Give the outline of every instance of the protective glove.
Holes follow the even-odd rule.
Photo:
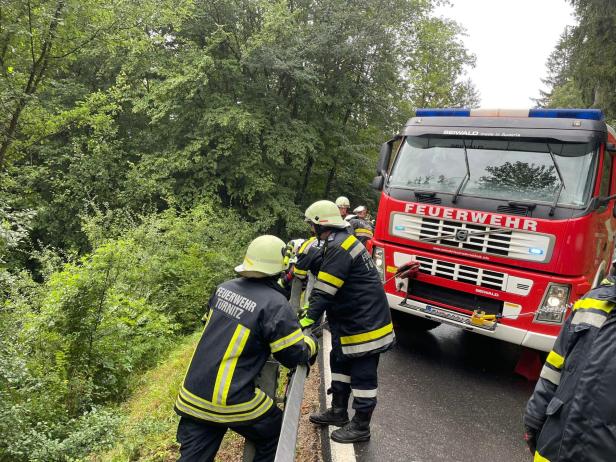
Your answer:
[[[309,346],[311,355],[309,362],[310,366],[314,365],[316,361],[318,353],[318,343],[317,339],[313,335],[308,333],[304,333],[304,342]]]
[[[536,451],[537,438],[538,430],[528,426],[529,425],[524,425],[525,432],[524,435],[524,439],[532,455],[534,455]]]
[[[285,268],[289,268],[290,262],[294,255],[294,245],[293,241],[289,241],[286,245],[283,251],[283,263],[285,267]]]

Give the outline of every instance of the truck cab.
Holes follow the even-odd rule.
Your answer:
[[[605,123],[602,111],[590,109],[479,110],[459,109],[420,109],[396,137],[383,145],[373,186],[382,191],[373,242],[373,256],[383,280],[391,308],[416,317],[418,325],[431,326],[446,323],[474,332],[543,351],[549,351],[574,301],[600,282],[609,271],[614,247],[616,181],[613,164],[616,147],[616,133]],[[394,277],[397,268],[413,259],[421,264],[418,276],[410,282]],[[495,322],[481,322],[478,313]]]

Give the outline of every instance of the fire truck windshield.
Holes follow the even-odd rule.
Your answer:
[[[517,201],[526,201],[552,203],[557,199],[558,206],[582,207],[587,203],[592,189],[596,158],[596,149],[591,143],[564,143],[535,140],[477,139],[458,139],[439,137],[406,137],[399,151],[388,182],[388,187],[455,194],[459,186],[464,184],[459,193],[463,195]],[[467,171],[465,148],[471,177],[464,181]],[[561,189],[560,175],[564,183]]]

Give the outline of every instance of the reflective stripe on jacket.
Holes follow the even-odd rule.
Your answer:
[[[209,302],[210,311],[205,328],[191,360],[175,404],[176,412],[181,415],[216,423],[233,423],[251,421],[263,415],[273,404],[272,399],[255,386],[254,381],[270,354],[287,367],[291,368],[308,361],[311,355],[317,349],[313,341],[303,335],[295,314],[273,279],[251,279],[239,278],[224,283],[217,287]]]
[[[300,247],[297,253],[297,260],[293,270],[293,274],[300,279],[305,279],[310,271],[315,277],[322,262],[322,241],[317,240],[315,237],[311,237],[304,242]]]
[[[323,250],[323,259],[309,303],[308,318],[318,320],[326,310],[333,337],[339,339],[342,353],[348,356],[361,356],[385,351],[393,345],[395,339],[388,302],[380,279],[371,257],[358,239],[346,230],[342,230],[330,235]]]
[[[367,241],[373,238],[373,233],[374,229],[371,223],[366,220],[356,217],[349,220],[355,236],[359,239],[361,243],[365,245]]]
[[[563,461],[588,462],[616,460],[616,309],[616,286],[610,285],[594,289],[575,303],[572,314],[567,320],[547,358],[534,392],[527,405],[524,421],[526,425],[538,430],[536,462]]]

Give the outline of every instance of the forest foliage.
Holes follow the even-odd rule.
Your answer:
[[[133,390],[136,377],[164,357],[180,336],[192,332],[199,324],[205,302],[213,286],[231,274],[250,238],[267,231],[288,238],[306,234],[301,212],[311,201],[344,193],[356,204],[376,205],[369,188],[379,144],[400,128],[416,106],[478,105],[478,94],[464,74],[475,58],[463,45],[458,24],[434,16],[432,0],[173,0],[0,0],[0,349],[0,460],[74,460],[112,444],[119,418],[116,408]]]
[[[616,0],[568,0],[573,6],[577,24],[566,28],[563,32],[557,45],[547,61],[547,76],[543,81],[548,87],[547,91],[540,91],[541,96],[536,102],[543,107],[562,107],[566,108],[577,107],[582,108],[591,107],[603,110],[609,123],[616,126],[616,42],[613,37],[616,26]]]

